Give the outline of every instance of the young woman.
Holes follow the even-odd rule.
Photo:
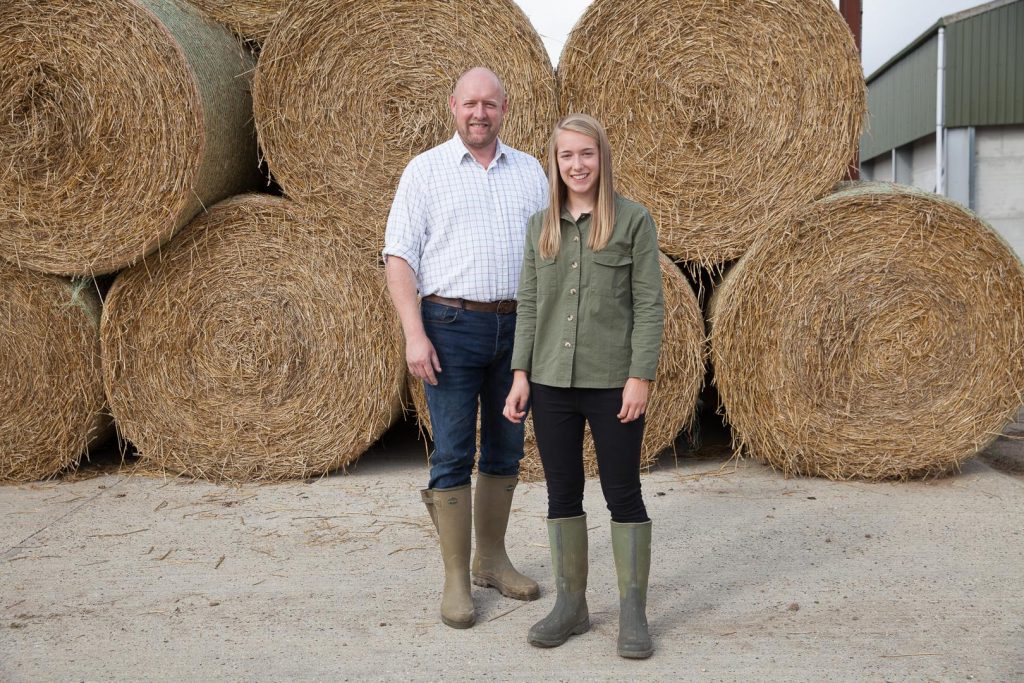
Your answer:
[[[614,194],[610,147],[603,127],[591,116],[573,113],[556,124],[548,148],[549,208],[530,218],[518,296],[518,316],[512,360],[514,379],[503,413],[514,424],[523,420],[531,398],[536,438],[548,486],[548,532],[557,592],[553,611],[529,630],[528,642],[543,647],[561,646],[570,636],[590,630],[585,593],[588,569],[586,517],[582,506],[584,490],[583,443],[584,423],[589,422],[596,449],[602,490],[611,515],[611,534],[620,595],[618,654],[630,658],[648,658],[652,652],[645,611],[650,558],[651,524],[642,499],[639,466],[649,384],[655,377],[663,326],[663,302],[656,229],[645,207]]]

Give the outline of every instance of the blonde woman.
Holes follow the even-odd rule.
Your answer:
[[[590,629],[585,593],[588,569],[586,516],[582,507],[585,481],[582,456],[584,423],[589,423],[594,438],[602,488],[612,518],[611,535],[620,595],[618,654],[630,658],[647,658],[653,653],[645,614],[652,526],[642,498],[639,467],[649,384],[655,378],[663,327],[663,301],[655,225],[645,207],[614,194],[610,146],[601,123],[585,114],[571,114],[555,125],[548,147],[549,208],[532,216],[529,222],[518,296],[518,316],[512,360],[514,382],[505,402],[504,417],[520,424],[531,401],[535,431],[548,489],[548,532],[557,592],[553,611],[529,630],[529,643],[550,648]]]

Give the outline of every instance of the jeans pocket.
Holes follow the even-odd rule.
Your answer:
[[[421,305],[421,313],[424,323],[439,324],[450,324],[456,321],[462,309],[424,301]]]

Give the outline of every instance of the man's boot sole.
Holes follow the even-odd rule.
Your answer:
[[[452,628],[459,629],[467,629],[471,627],[475,624],[475,616],[468,621],[459,621],[448,618],[442,615],[441,619],[444,624]]]
[[[558,647],[565,643],[572,635],[580,635],[588,632],[591,626],[588,616],[587,619],[574,627],[565,636],[560,639],[545,640],[528,636],[528,642],[532,645],[538,647],[547,648]]]
[[[481,587],[497,589],[503,596],[518,600],[531,601],[538,599],[540,595],[539,589],[533,592],[519,592],[511,590],[499,582],[479,575],[473,575],[471,580],[474,585]]]

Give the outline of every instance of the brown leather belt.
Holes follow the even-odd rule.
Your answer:
[[[451,307],[477,312],[483,312],[503,314],[515,313],[517,309],[517,300],[504,300],[489,302],[479,302],[462,299],[444,297],[436,295],[428,295],[423,297],[423,300]]]

